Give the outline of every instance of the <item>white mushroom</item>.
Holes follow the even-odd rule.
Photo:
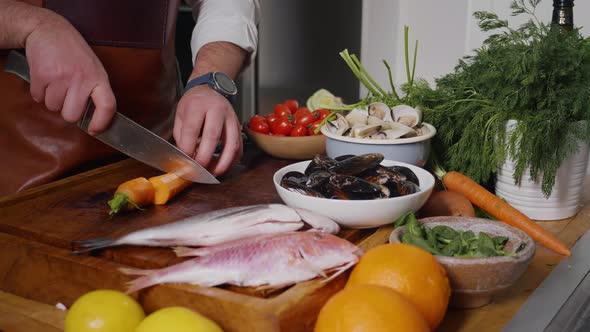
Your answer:
[[[394,121],[413,128],[421,124],[422,118],[422,114],[421,110],[412,107],[407,105],[399,105],[392,108],[393,117]]]

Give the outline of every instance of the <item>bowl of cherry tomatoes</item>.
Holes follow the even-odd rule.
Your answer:
[[[325,136],[321,134],[319,128],[323,119],[328,116],[330,112],[325,109],[320,109],[313,111],[305,107],[300,107],[298,102],[292,98],[282,103],[275,106],[272,113],[264,115],[254,115],[244,126],[244,130],[250,140],[254,141],[258,147],[273,157],[285,159],[300,160],[310,159],[319,154],[325,154]]]

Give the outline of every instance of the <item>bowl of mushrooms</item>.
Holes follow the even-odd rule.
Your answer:
[[[365,108],[356,108],[345,114],[337,113],[336,119],[329,121],[322,127],[321,131],[326,137],[326,154],[332,158],[343,155],[350,154],[359,155],[369,153],[380,153],[384,155],[385,159],[398,161],[421,167],[426,163],[430,150],[431,139],[436,133],[436,129],[431,125],[422,121],[422,112],[419,108],[415,108],[407,105],[398,105],[392,108],[383,103],[375,102],[370,104]]]

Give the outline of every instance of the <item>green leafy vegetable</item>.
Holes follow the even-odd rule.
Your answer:
[[[400,242],[417,246],[429,252],[434,255],[457,257],[483,257],[506,256],[515,256],[515,253],[508,252],[504,250],[505,246],[509,239],[504,236],[491,236],[484,232],[480,232],[477,236],[471,231],[466,231],[456,230],[451,227],[438,225],[431,228],[421,225],[412,212],[401,217],[396,221],[397,227],[405,227],[405,231]],[[517,252],[523,249],[525,245],[521,244],[517,250]]]
[[[511,28],[506,20],[500,19],[496,14],[487,12],[474,12],[481,30],[494,32],[473,55],[463,58],[453,72],[436,80],[436,89],[431,88],[424,80],[416,81],[411,89],[413,101],[424,110],[424,120],[437,128],[434,146],[445,168],[459,171],[483,185],[489,183],[496,171],[498,165],[509,159],[515,163],[514,181],[517,185],[525,175],[536,181],[541,180],[543,194],[551,195],[557,169],[566,158],[577,151],[579,141],[590,142],[590,39],[582,38],[578,28],[568,32],[540,22],[534,13],[539,0],[516,0],[511,6],[514,15],[528,15],[530,20],[518,28]],[[517,120],[510,127],[506,131],[509,120]]]

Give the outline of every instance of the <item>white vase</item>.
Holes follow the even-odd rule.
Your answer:
[[[496,195],[504,199],[511,205],[532,219],[537,220],[557,220],[572,217],[580,210],[588,162],[590,146],[586,143],[579,142],[577,153],[573,154],[563,161],[557,172],[554,185],[550,197],[545,197],[541,189],[541,175],[536,182],[530,180],[528,167],[524,172],[519,185],[515,185],[513,177],[515,166],[511,160],[506,160],[503,165],[497,168],[496,180]],[[516,121],[510,120],[506,126],[509,131]]]

